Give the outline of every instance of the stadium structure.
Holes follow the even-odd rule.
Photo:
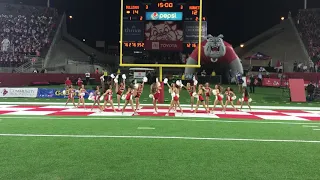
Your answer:
[[[175,34],[174,42],[157,42],[152,45],[154,38],[149,36],[143,46],[145,23],[125,22],[131,37],[124,35],[124,54],[122,63],[132,64],[143,63],[153,64],[154,69],[136,67],[131,80],[123,70],[116,72],[121,64],[116,64],[121,58],[110,53],[103,53],[69,34],[67,30],[67,15],[58,13],[57,9],[42,6],[28,5],[32,0],[25,0],[25,4],[14,4],[12,0],[0,0],[0,39],[1,43],[0,62],[0,160],[0,179],[10,180],[29,179],[35,180],[42,179],[188,179],[320,179],[319,167],[320,119],[319,100],[320,96],[313,84],[319,80],[318,68],[320,56],[320,10],[316,9],[301,10],[294,19],[290,14],[277,25],[235,49],[218,35],[202,37],[198,13],[200,8],[197,4],[186,4],[184,0],[175,7],[177,0],[149,1],[145,4],[134,2],[125,8],[127,14],[124,19],[142,21],[148,14],[151,22],[146,23],[148,29],[165,27]],[[210,57],[220,55],[228,49],[230,57],[223,60],[237,60],[237,65],[241,64],[239,58],[250,76],[242,77],[240,72],[236,73],[237,83],[220,84],[222,80],[214,72],[210,75],[201,72],[200,76],[195,73],[189,79],[183,74],[187,56],[194,63],[203,54],[192,54],[201,40],[207,45],[207,51],[215,53],[203,56],[207,63],[200,70],[213,68],[222,69],[217,58]],[[162,79],[155,74],[153,79],[147,76],[146,71],[155,71],[159,54],[164,59],[163,63],[181,62],[177,68],[168,68],[171,72],[167,73],[167,69],[159,66],[159,74],[164,73]],[[187,23],[192,30],[188,35],[193,42],[182,40],[181,31]],[[180,22],[165,22],[160,19],[170,17]],[[283,99],[283,85],[287,91],[289,97]],[[93,73],[96,68],[112,73]],[[152,53],[147,54],[144,47],[148,43]],[[282,82],[282,73],[290,77]],[[260,82],[255,79],[253,71],[258,75]],[[188,19],[182,18],[182,9]],[[147,11],[139,14],[140,7]],[[44,71],[41,73],[32,73],[36,70]],[[271,74],[262,74],[267,71]]]

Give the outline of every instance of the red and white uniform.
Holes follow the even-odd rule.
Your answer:
[[[104,98],[105,101],[109,101],[112,100],[112,94],[113,94],[111,90],[108,90],[107,93]]]
[[[201,95],[199,95],[199,99],[198,97],[199,101],[203,102],[204,100],[203,96]]]
[[[82,99],[84,98],[86,90],[84,89],[80,89],[79,94],[79,98]]]
[[[125,88],[122,84],[119,88],[118,93],[117,91],[117,95],[120,95],[120,97],[123,93],[125,89]]]
[[[74,93],[75,93],[73,89],[72,90],[68,90],[68,98],[70,99],[74,98]]]
[[[227,92],[226,94],[227,98],[228,101],[233,101],[232,98],[232,93],[228,91]]]
[[[187,88],[187,90],[190,96],[192,97],[193,95],[193,91],[194,93],[193,88],[194,87],[191,87]]]
[[[210,92],[211,88],[209,87],[205,87],[205,93],[206,97],[210,97]]]
[[[173,92],[172,94],[171,92],[172,100],[177,101],[179,101],[179,94]]]
[[[129,91],[126,95],[126,98],[125,98],[127,101],[132,100],[132,94],[133,94],[131,90],[130,93]]]
[[[100,96],[100,91],[95,91],[94,96],[94,97],[96,101],[99,100]]]
[[[140,97],[142,93],[142,88],[140,86],[137,90],[137,94],[136,94],[135,98],[140,98]]]
[[[216,96],[216,100],[221,101],[224,99],[222,98],[220,93],[217,93]]]
[[[243,94],[243,100],[244,102],[248,102],[249,98],[250,97],[245,96],[244,92]]]
[[[160,91],[159,90],[153,94],[153,98],[156,100],[158,100],[160,97]]]

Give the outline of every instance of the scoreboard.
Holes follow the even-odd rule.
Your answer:
[[[175,33],[178,34],[176,41],[182,41],[183,51],[192,51],[197,46],[199,38],[198,34],[199,32],[199,22],[200,0],[194,0],[190,1],[182,0],[147,0],[143,1],[123,0],[123,20],[123,32],[122,45],[125,50],[145,50],[150,45],[145,41],[147,36],[148,40],[154,40],[154,33],[162,33],[161,29],[155,32],[151,29],[160,25],[164,27],[164,31],[168,31],[165,27],[179,28]],[[207,26],[206,17],[202,16],[202,35],[207,36]]]

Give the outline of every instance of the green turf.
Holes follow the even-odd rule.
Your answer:
[[[270,106],[274,105],[279,106],[302,106],[306,107],[310,106],[311,107],[320,105],[320,101],[308,103],[294,103],[290,102],[288,97],[287,97],[283,94],[283,90],[279,88],[263,87],[256,87],[256,91],[253,95],[252,93],[251,96],[253,100],[252,105],[261,106]],[[32,102],[64,102],[67,100],[63,99],[55,99],[33,98],[0,98],[0,102],[21,102],[25,101]],[[142,103],[146,104],[151,103],[151,99],[148,97],[150,93],[150,86],[146,85],[143,93],[141,97],[141,103]],[[190,96],[186,90],[185,90],[181,92],[180,96],[180,102],[183,104],[189,104],[190,100]],[[171,96],[168,91],[168,89],[166,86],[165,95],[165,103],[169,103],[171,99]],[[237,97],[242,97],[242,94],[238,92],[237,88],[235,85],[231,85],[232,88],[235,89],[235,94],[236,92]],[[63,88],[63,86],[46,86],[46,88]],[[93,88],[91,86],[86,88],[90,89]],[[224,85],[225,88],[229,85]],[[211,98],[212,102],[213,98]]]
[[[28,179],[32,180],[81,179],[148,179],[152,180],[165,179],[270,179],[320,179],[319,167],[320,163],[319,143],[277,142],[226,141],[176,139],[147,139],[125,138],[98,138],[44,137],[14,137],[0,136],[0,179]],[[320,131],[315,131],[310,127],[304,127],[301,121],[287,121],[282,124],[274,124],[275,121],[228,121],[224,120],[212,121],[201,121],[193,118],[192,121],[164,118],[149,119],[129,118],[114,119],[110,117],[106,119],[89,117],[24,117],[2,116],[0,123],[0,134],[7,134],[91,135],[144,136],[165,136],[223,138],[235,138],[293,140],[320,140]],[[139,127],[152,127],[152,130],[140,130]],[[320,124],[313,123],[313,125],[320,126]]]

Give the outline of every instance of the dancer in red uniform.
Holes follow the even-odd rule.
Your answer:
[[[133,89],[129,87],[127,93],[123,96],[125,96],[124,100],[125,98],[125,103],[122,110],[122,114],[123,114],[125,109],[128,104],[130,104],[132,108],[133,112],[134,110],[134,115],[139,115],[136,111],[134,107],[132,98],[133,94]]]
[[[186,87],[185,87],[188,92],[190,96],[191,111],[193,111],[194,102],[194,98],[193,94],[196,90],[195,89],[195,85],[191,85],[191,83],[187,83]]]
[[[168,116],[169,116],[170,111],[174,108],[177,107],[179,107],[180,110],[183,115],[183,111],[180,105],[179,96],[179,89],[176,84],[172,84],[171,91],[172,100],[167,114],[165,115]]]
[[[160,97],[160,93],[161,87],[159,82],[155,82],[157,83],[153,83],[151,86],[151,92],[150,97],[153,98],[153,103],[152,101],[154,108],[154,112],[155,110],[154,114],[158,114],[158,112],[157,103]]]
[[[233,102],[235,98],[235,94],[231,88],[229,86],[226,90],[225,94],[227,98],[226,97],[225,108],[226,111],[228,103],[230,103],[230,104],[236,112],[236,109],[233,103]]]
[[[197,102],[196,107],[194,113],[197,113],[198,109],[200,104],[202,104],[208,114],[210,112],[205,103],[205,99],[203,97],[203,90],[204,92],[203,87],[204,86],[200,84],[199,87],[198,92],[196,96],[197,98]]]
[[[70,85],[70,86],[67,90],[68,98],[66,103],[65,106],[67,106],[70,100],[71,100],[75,108],[76,106],[74,99],[75,94],[75,90],[74,90],[72,85]]]
[[[91,110],[91,112],[96,104],[97,104],[100,109],[100,94],[101,96],[100,88],[101,87],[97,86],[95,91],[93,95],[94,97],[94,102],[92,106]]]
[[[218,103],[222,106],[223,110],[221,111],[225,112],[225,107],[223,103],[223,99],[222,88],[220,85],[215,85],[215,93],[216,91],[215,96],[214,104],[212,110],[214,113],[215,108]]]
[[[204,86],[205,94],[205,103],[207,107],[208,109],[209,107],[209,102],[211,94],[211,89],[209,83],[205,83],[205,88]]]
[[[107,103],[109,103],[111,106],[114,112],[116,112],[115,108],[114,107],[112,96],[113,94],[112,89],[112,85],[109,85],[109,87],[102,96],[103,98],[104,96],[104,103],[102,107],[101,106],[101,111],[104,111],[106,108]]]
[[[78,106],[76,107],[79,107],[82,102],[83,107],[86,109],[85,104],[85,99],[84,98],[85,94],[89,94],[88,93],[85,88],[83,84],[79,91],[78,98],[79,96]]]
[[[241,102],[241,108],[240,108],[241,110],[245,101],[248,106],[251,112],[250,99],[251,99],[247,89],[245,87],[243,93],[243,98]]]
[[[123,83],[122,81],[119,85],[118,82],[117,76],[115,80],[116,90],[117,96],[118,110],[120,110],[120,104],[121,98],[124,92],[125,88],[125,81],[123,78]]]
[[[140,97],[143,91],[144,86],[144,82],[141,83],[143,84],[138,84],[138,85],[137,89],[134,90],[134,94],[136,106],[136,110],[139,110],[140,108]]]

